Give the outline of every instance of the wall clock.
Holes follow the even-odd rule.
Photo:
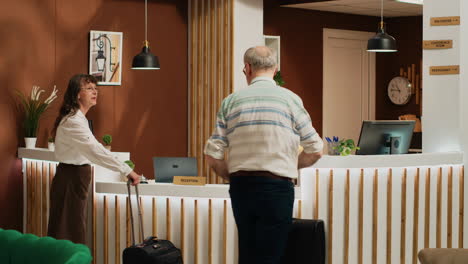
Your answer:
[[[412,95],[412,86],[410,82],[407,78],[399,76],[398,77],[394,77],[389,83],[387,92],[388,96],[392,103],[396,104],[397,105],[403,105],[407,104],[410,100]]]

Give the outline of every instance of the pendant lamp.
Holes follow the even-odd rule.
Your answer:
[[[381,0],[381,20],[379,24],[379,28],[377,33],[375,36],[368,40],[367,51],[370,52],[395,52],[397,51],[395,38],[385,32],[385,29],[383,19],[383,0]]]
[[[147,0],[145,0],[145,38],[144,45],[141,52],[138,54],[133,58],[132,69],[139,70],[155,70],[160,69],[160,66],[158,57],[154,55],[150,52],[149,43],[147,39]]]

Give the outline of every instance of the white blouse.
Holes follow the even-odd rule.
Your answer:
[[[124,176],[127,176],[132,170],[127,164],[120,161],[108,150],[100,143],[96,139],[89,128],[88,121],[84,114],[78,109],[75,115],[64,117],[57,129],[55,141],[55,155],[58,162],[69,164],[78,165],[89,164],[93,163],[108,169],[119,172]]]

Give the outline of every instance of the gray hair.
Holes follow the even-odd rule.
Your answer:
[[[268,47],[264,46],[258,46],[250,48],[245,52],[244,57],[244,63],[250,64],[253,71],[262,70],[270,70],[275,69],[277,65],[276,52]]]

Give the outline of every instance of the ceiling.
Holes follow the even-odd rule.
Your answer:
[[[380,17],[381,11],[381,0],[332,0],[330,1],[324,1],[320,2],[306,3],[283,5],[282,6],[286,7],[306,9],[351,14],[371,16],[376,16]],[[423,15],[423,5],[403,3],[392,0],[383,0],[384,17],[416,16]]]

